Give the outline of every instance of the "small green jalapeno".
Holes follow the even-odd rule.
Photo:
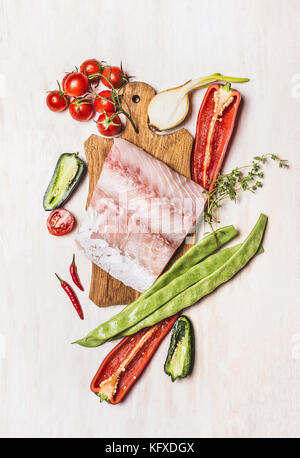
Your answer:
[[[173,383],[178,378],[185,378],[191,373],[194,359],[194,334],[191,321],[185,316],[182,316],[178,318],[173,327],[170,345],[164,367],[165,374],[170,375]]]

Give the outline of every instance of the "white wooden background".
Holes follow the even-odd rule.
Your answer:
[[[0,204],[1,253],[0,258],[0,435],[6,437],[24,436],[69,437],[267,437],[300,435],[300,389],[299,210],[300,135],[299,126],[300,91],[300,0],[112,0],[0,0],[0,133],[1,137]],[[158,90],[181,84],[190,78],[215,72],[250,77],[251,83],[240,86],[244,102],[239,128],[226,163],[226,169],[249,162],[256,153],[275,152],[290,160],[292,168],[283,172],[273,165],[267,168],[265,186],[256,196],[244,195],[239,205],[227,204],[220,215],[224,224],[235,224],[245,237],[262,211],[269,215],[269,224],[264,244],[265,252],[232,281],[188,311],[196,331],[196,364],[191,378],[172,384],[162,369],[170,338],[165,340],[146,371],[123,403],[118,406],[101,405],[89,389],[89,383],[103,358],[111,348],[112,343],[96,349],[85,349],[69,344],[119,309],[99,309],[89,301],[87,291],[80,296],[86,316],[85,322],[80,322],[54,276],[55,270],[68,279],[68,267],[74,249],[74,234],[58,239],[50,236],[46,229],[42,198],[59,153],[79,151],[83,154],[83,140],[96,129],[92,122],[87,125],[76,123],[65,114],[55,115],[45,108],[45,92],[56,87],[56,80],[87,58],[102,58],[116,65],[122,60],[127,73],[151,84]],[[83,218],[88,184],[87,178],[67,205],[79,221]],[[196,116],[204,91],[199,91],[192,96],[192,113],[185,126],[194,134]],[[83,284],[89,285],[90,263],[79,252],[77,258]]]

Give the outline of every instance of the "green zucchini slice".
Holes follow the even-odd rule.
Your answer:
[[[43,202],[43,206],[46,211],[51,211],[59,207],[68,199],[80,180],[85,169],[85,163],[78,157],[78,153],[69,154],[64,152],[59,158],[49,185],[44,196]]]
[[[171,377],[173,382],[178,378],[185,378],[191,373],[194,359],[194,334],[191,321],[185,316],[181,316],[174,324],[168,353],[164,367],[165,373]]]

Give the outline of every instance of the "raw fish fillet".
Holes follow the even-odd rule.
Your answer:
[[[129,142],[117,137],[103,165],[102,173],[94,190],[91,201],[84,220],[77,235],[77,241],[91,261],[125,284],[141,292],[149,288],[160,274],[176,250],[200,218],[206,202],[202,187],[174,171],[165,164]]]

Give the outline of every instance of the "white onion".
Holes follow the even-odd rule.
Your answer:
[[[202,87],[214,82],[220,81],[237,82],[245,82],[250,80],[247,78],[238,78],[222,76],[219,72],[206,77],[202,77],[189,81],[181,86],[163,91],[154,96],[150,102],[148,108],[148,115],[149,127],[154,130],[161,131],[170,129],[179,125],[187,116],[189,109],[189,100],[188,93],[194,89]]]

